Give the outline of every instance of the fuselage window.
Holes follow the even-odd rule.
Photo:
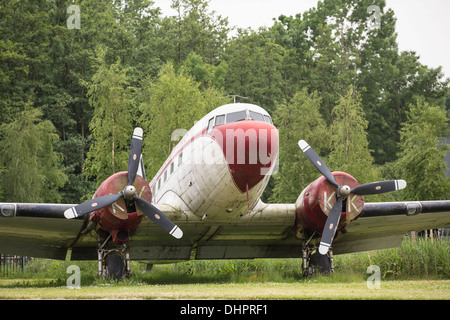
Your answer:
[[[247,114],[246,110],[242,110],[244,111],[240,111],[227,114],[227,117],[226,122],[229,123],[245,120],[246,120],[247,116]]]
[[[164,174],[164,182],[166,182],[167,178],[167,171],[165,171]]]
[[[160,190],[161,186],[161,180],[158,180],[158,188],[156,189]]]
[[[250,119],[258,121],[264,121],[263,115],[259,113],[249,110]]]
[[[214,122],[214,118],[211,118],[208,123],[207,133],[208,131],[208,133],[212,130]]]
[[[270,116],[264,115],[264,121],[268,123],[272,124],[272,122]]]
[[[178,157],[178,165],[179,167],[182,163],[182,161],[183,153],[180,153]]]
[[[225,115],[218,115],[220,116],[216,116],[215,122],[215,126],[223,125],[225,122]]]
[[[174,170],[174,162],[172,162],[170,166],[170,174],[172,174]]]

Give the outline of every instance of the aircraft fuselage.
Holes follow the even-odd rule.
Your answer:
[[[187,212],[191,212],[201,219],[224,221],[235,219],[256,206],[276,166],[276,161],[278,153],[278,133],[272,122],[268,113],[257,105],[236,103],[222,106],[212,111],[194,125],[174,148],[166,161],[150,183],[154,204],[169,204]]]

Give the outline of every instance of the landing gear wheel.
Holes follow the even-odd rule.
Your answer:
[[[105,265],[105,273],[106,278],[111,278],[115,280],[115,281],[119,281],[124,277],[126,268],[125,267],[125,261],[121,254],[117,252],[113,251],[112,251],[104,257]]]
[[[323,255],[318,252],[320,251],[316,251],[315,253],[311,255],[309,263],[310,268],[312,268],[317,272],[321,274],[328,274],[332,271],[331,266],[330,259],[328,255]]]
[[[334,271],[333,252],[330,247],[327,254],[323,255],[318,251],[317,247],[312,246],[308,246],[308,242],[312,239],[312,235],[309,240],[303,239],[302,246],[302,273],[304,277],[315,275],[316,273],[325,274],[333,273]]]
[[[125,278],[129,278],[131,275],[131,268],[130,249],[127,243],[123,245],[122,249],[117,247],[111,248],[108,241],[112,238],[110,234],[108,236],[104,237],[98,239],[97,255],[98,267],[98,276],[102,278],[107,278],[116,280],[117,282]]]

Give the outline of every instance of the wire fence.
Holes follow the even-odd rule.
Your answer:
[[[6,275],[17,272],[23,272],[25,268],[26,265],[30,262],[32,258],[28,257],[13,255],[0,254],[0,275]]]

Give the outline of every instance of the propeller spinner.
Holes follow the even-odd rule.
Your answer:
[[[111,205],[123,197],[127,201],[134,201],[135,203],[144,214],[160,227],[174,237],[180,239],[183,235],[182,230],[176,225],[156,207],[144,199],[140,198],[136,195],[136,188],[132,185],[136,178],[138,168],[141,155],[143,134],[143,130],[140,128],[135,128],[133,134],[129,155],[127,179],[128,177],[128,183],[124,188],[122,192],[117,194],[111,194],[95,198],[80,204],[65,211],[64,214],[67,219],[72,219],[92,212]]]
[[[379,194],[399,190],[406,187],[406,182],[403,180],[393,180],[369,183],[357,186],[352,189],[346,185],[339,185],[328,167],[316,152],[312,149],[308,143],[301,139],[298,143],[299,147],[321,174],[333,185],[337,188],[336,193],[337,200],[331,209],[322,232],[322,236],[319,247],[319,253],[323,255],[327,254],[335,235],[340,218],[342,209],[342,203],[350,194],[365,195]]]

